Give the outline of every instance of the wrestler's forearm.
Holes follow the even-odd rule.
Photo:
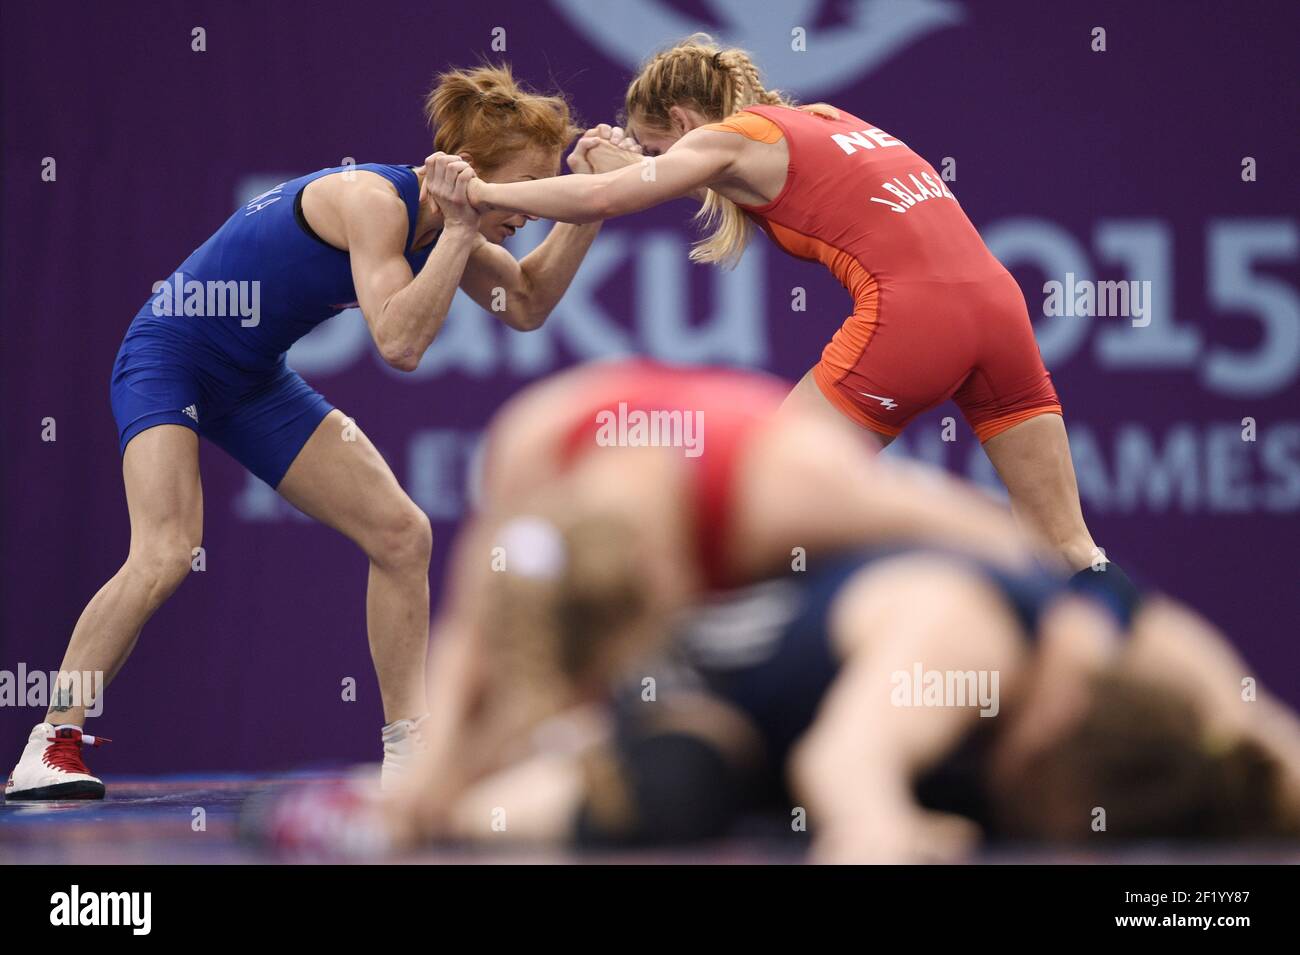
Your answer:
[[[412,371],[443,325],[466,264],[477,239],[477,233],[473,229],[454,227],[444,231],[422,268],[409,284],[390,297],[384,306],[380,321],[382,346],[388,348],[384,356],[397,367]]]
[[[541,324],[566,292],[600,228],[600,222],[581,225],[560,222],[553,227],[545,240],[532,252],[520,261],[520,265],[527,291],[527,311],[535,325]]]

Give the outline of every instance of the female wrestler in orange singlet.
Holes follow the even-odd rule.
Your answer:
[[[510,210],[579,224],[633,212],[693,193],[705,200],[699,217],[714,228],[692,251],[693,260],[726,264],[742,254],[754,222],[785,252],[826,265],[852,295],[855,309],[787,400],[856,425],[883,447],[918,414],[952,397],[974,429],[1006,486],[1016,515],[1075,571],[1107,566],[1083,519],[1060,403],[1037,348],[1023,296],[1015,280],[989,251],[950,190],[930,165],[898,139],[845,111],[822,104],[796,109],[777,92],[764,90],[757,70],[744,51],[717,48],[706,36],[695,36],[651,58],[628,89],[627,120],[646,155],[626,149],[627,168],[601,175],[516,183],[470,182],[468,200],[479,209]],[[1119,567],[1110,565],[1113,586],[1131,587]]]

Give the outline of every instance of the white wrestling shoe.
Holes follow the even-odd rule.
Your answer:
[[[92,775],[82,759],[82,743],[98,746],[110,740],[85,734],[75,725],[55,726],[46,722],[34,727],[18,763],[9,776],[5,791],[5,800],[38,800],[103,799],[106,788],[100,779]]]
[[[429,718],[427,713],[414,720],[406,719],[398,720],[384,726],[382,730],[383,749],[384,753],[380,777],[381,789],[390,790],[398,786],[416,762],[418,755],[426,747],[420,726]]]

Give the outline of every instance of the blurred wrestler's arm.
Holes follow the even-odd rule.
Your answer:
[[[733,528],[736,554],[753,565],[744,569],[759,575],[772,569],[761,564],[775,551],[790,555],[792,547],[804,547],[810,555],[854,548],[925,545],[971,553],[1009,567],[1027,567],[1036,562],[1051,568],[1058,564],[1049,550],[1025,536],[1008,510],[969,485],[955,480],[937,469],[916,464],[884,461],[856,443],[840,440],[837,428],[812,414],[784,410],[777,423],[756,440],[740,479]]]
[[[833,642],[845,661],[812,726],[799,742],[788,767],[793,791],[808,811],[809,826],[816,835],[814,858],[826,862],[905,862],[950,860],[966,852],[978,837],[972,822],[923,809],[913,795],[913,783],[948,753],[974,728],[982,716],[976,706],[925,706],[898,696],[900,678],[910,679],[917,665],[924,671],[998,672],[1002,694],[1016,678],[1025,659],[1017,623],[1003,600],[984,583],[952,563],[927,556],[907,556],[874,565],[848,584],[832,607],[830,626]]]
[[[1273,756],[1282,772],[1287,801],[1300,821],[1300,720],[1291,708],[1256,683],[1255,671],[1216,627],[1192,609],[1173,600],[1159,597],[1146,600],[1133,622],[1132,635],[1125,649],[1124,665],[1157,684],[1168,683],[1189,692],[1204,714],[1210,738],[1208,745],[1227,745],[1236,739],[1254,741]]]
[[[487,734],[499,735],[498,728],[483,721],[489,680],[483,631],[492,570],[492,550],[501,515],[530,493],[537,482],[545,482],[556,466],[551,458],[552,431],[561,425],[560,409],[573,388],[580,387],[585,375],[579,370],[532,385],[511,398],[495,415],[482,444],[482,465],[477,484],[475,511],[455,538],[448,557],[443,596],[432,625],[428,677],[429,713],[423,732],[427,748],[409,778],[409,785],[391,795],[392,818],[411,828],[413,838],[431,838],[445,830],[446,813],[464,787],[491,765],[484,760],[497,758]]]
[[[728,704],[703,693],[678,691],[648,707],[646,713],[617,717],[597,706],[575,707],[545,722],[532,736],[530,751],[469,787],[458,797],[448,816],[446,836],[480,842],[506,841],[605,849],[634,846],[666,846],[721,836],[734,821],[744,798],[744,780],[760,758],[757,730],[740,712]],[[502,810],[507,815],[508,831],[499,827]]]

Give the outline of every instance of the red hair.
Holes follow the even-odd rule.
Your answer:
[[[425,102],[425,114],[434,130],[434,145],[437,150],[451,154],[468,154],[479,173],[497,168],[519,151],[532,147],[553,151],[562,150],[580,131],[573,122],[569,105],[562,95],[541,95],[521,87],[515,80],[507,64],[486,66],[469,70],[455,69],[439,74]]]

